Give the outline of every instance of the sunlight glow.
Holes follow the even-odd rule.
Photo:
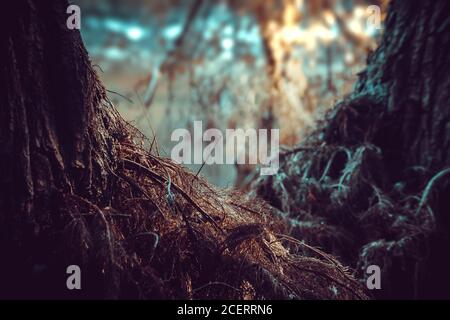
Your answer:
[[[226,50],[232,49],[234,45],[234,43],[233,39],[229,38],[226,38],[221,41],[221,43],[222,47]]]
[[[138,27],[131,27],[127,29],[126,34],[129,39],[134,41],[138,41],[139,40],[143,37],[144,33],[142,29]]]

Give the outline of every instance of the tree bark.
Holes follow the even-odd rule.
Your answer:
[[[447,14],[450,10],[450,1],[399,1],[393,0],[390,5],[385,25],[384,35],[377,50],[369,55],[366,70],[361,73],[352,94],[333,108],[319,127],[300,147],[281,156],[280,171],[277,177],[263,177],[255,184],[256,192],[297,221],[293,225],[293,234],[311,244],[321,246],[357,269],[362,280],[367,278],[366,267],[374,263],[382,267],[382,289],[374,294],[383,298],[441,298],[450,296],[450,260],[443,255],[450,240],[450,219],[448,214],[450,187],[450,67],[450,19]]]
[[[69,30],[66,26],[68,2],[59,0],[45,1],[35,1],[17,0],[1,11],[0,44],[0,203],[0,249],[3,257],[0,269],[1,292],[15,292],[20,296],[27,293],[20,291],[21,286],[31,288],[39,261],[45,264],[44,252],[34,252],[32,257],[26,256],[43,241],[49,241],[49,237],[43,237],[46,222],[57,209],[57,196],[63,193],[77,195],[99,204],[106,204],[110,201],[108,189],[111,179],[107,168],[115,168],[115,158],[111,128],[114,124],[105,93],[91,65],[78,30]],[[33,283],[37,286],[44,283]]]
[[[419,165],[430,168],[439,169],[450,163],[450,89],[450,77],[448,71],[450,67],[450,56],[448,52],[450,45],[450,20],[447,13],[450,9],[449,1],[393,1],[387,18],[384,37],[378,49],[369,57],[367,68],[360,76],[353,97],[368,96],[381,103],[392,122],[384,136],[389,138],[390,152],[393,161],[406,165]]]

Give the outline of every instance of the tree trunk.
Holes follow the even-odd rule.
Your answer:
[[[447,71],[450,70],[450,20],[448,16],[450,5],[447,1],[422,1],[418,3],[411,1],[393,1],[386,22],[385,35],[379,47],[374,54],[369,57],[367,69],[361,74],[353,96],[368,96],[382,104],[385,111],[396,125],[389,125],[388,131],[382,135],[390,140],[385,142],[390,146],[392,161],[408,166],[420,165],[429,168],[440,169],[450,163],[450,77]]]
[[[450,241],[450,219],[447,211],[450,206],[450,86],[450,17],[450,1],[399,1],[393,0],[390,5],[383,38],[377,50],[369,55],[367,69],[361,73],[353,94],[330,111],[326,119],[302,146],[281,156],[280,172],[277,177],[263,177],[255,186],[258,193],[273,205],[286,212],[295,220],[292,233],[311,244],[320,246],[340,257],[347,263],[355,267],[363,280],[367,277],[366,270],[369,265],[376,264],[382,268],[382,290],[375,291],[375,295],[385,298],[435,298],[450,297],[450,262],[444,253]]]
[[[107,109],[105,92],[92,68],[86,51],[83,45],[79,31],[67,29],[66,24],[68,2],[59,0],[45,1],[35,1],[17,0],[1,12],[0,43],[0,58],[1,64],[0,83],[0,249],[3,257],[0,269],[1,293],[34,296],[30,288],[44,285],[44,280],[36,282],[35,274],[40,274],[40,262],[47,269],[41,273],[51,275],[48,265],[55,262],[47,261],[44,252],[34,252],[33,257],[27,255],[45,241],[51,241],[48,235],[44,237],[46,221],[55,218],[48,215],[57,210],[57,197],[63,193],[77,195],[100,204],[106,204],[110,201],[108,190],[110,183],[108,168],[114,168],[115,162],[113,139],[107,132],[112,132],[111,112]],[[27,292],[20,292],[26,286]]]
[[[404,181],[410,177],[404,175],[407,168],[420,167],[429,172],[424,191],[418,194],[423,201],[426,187],[432,187],[435,197],[431,207],[436,220],[436,229],[430,237],[428,244],[429,248],[422,267],[416,267],[413,275],[415,283],[411,291],[407,290],[408,284],[392,293],[401,297],[450,298],[450,260],[444,255],[450,242],[450,219],[448,210],[450,189],[448,170],[450,166],[450,72],[450,19],[448,13],[450,9],[450,1],[393,1],[386,22],[385,34],[379,48],[369,59],[366,71],[361,74],[353,95],[357,97],[369,96],[376,101],[380,101],[386,117],[373,142],[382,148],[385,166],[391,181]],[[432,175],[440,179],[433,182]],[[439,171],[445,175],[439,176]]]

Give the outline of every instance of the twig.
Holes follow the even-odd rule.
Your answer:
[[[250,208],[249,208],[246,206],[236,203],[233,201],[229,202],[229,203],[237,207],[253,213],[259,215],[262,213],[260,212],[259,212]]]
[[[132,178],[124,176],[119,174],[115,174],[117,177],[123,180],[129,184],[132,187],[136,189],[143,194],[146,198],[146,200],[150,201],[152,205],[156,207],[156,208],[160,213],[163,218],[165,218],[165,217],[162,210],[161,209],[158,205],[143,188],[140,187],[137,182],[135,182]]]
[[[359,299],[364,300],[364,297],[362,296],[355,290],[344,283],[326,274],[326,273],[310,269],[298,266],[299,265],[294,264],[294,267],[300,271],[304,271],[312,273],[323,277],[328,279],[329,281],[333,282],[346,289],[352,293],[359,298]],[[355,282],[357,281],[352,281]]]
[[[357,282],[352,278],[343,270],[341,265],[327,254],[305,243],[287,235],[279,234],[274,234],[277,236],[281,238],[292,242],[305,247],[309,249],[325,259],[335,266],[336,266],[339,271],[343,275],[349,280],[353,282]]]
[[[107,92],[115,94],[123,98],[129,102],[132,103],[134,103],[131,99],[115,91],[110,90],[106,89]]]
[[[172,187],[177,191],[196,209],[210,222],[219,230],[224,234],[226,234],[221,227],[216,223],[212,217],[203,210],[185,191],[173,182],[172,183]],[[167,184],[168,180],[157,173],[146,167],[129,159],[122,159],[125,163],[145,172],[157,181],[164,187],[166,182]]]
[[[441,178],[447,174],[450,173],[450,168],[447,168],[442,170],[434,176],[432,178],[427,185],[424,191],[423,192],[419,205],[416,211],[416,215],[420,212],[424,204],[427,202],[429,194],[433,187],[435,183],[436,182]]]

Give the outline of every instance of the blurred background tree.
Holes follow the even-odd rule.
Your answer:
[[[280,143],[291,146],[297,144],[305,134],[314,128],[315,120],[336,102],[350,92],[358,72],[364,68],[367,53],[375,48],[382,31],[367,23],[370,5],[379,5],[384,16],[387,1],[345,0],[251,0],[247,1],[229,0],[218,1],[196,0],[136,0],[132,1],[108,0],[95,1],[77,0],[82,10],[82,34],[91,57],[100,70],[102,80],[110,91],[110,95],[124,117],[135,124],[152,140],[156,135],[161,154],[169,156],[173,144],[169,137],[175,128],[192,128],[193,120],[202,120],[205,128],[280,128]],[[254,168],[249,165],[212,165],[202,168],[202,174],[216,185],[246,187],[253,178]],[[198,170],[200,165],[191,165],[192,170]]]

